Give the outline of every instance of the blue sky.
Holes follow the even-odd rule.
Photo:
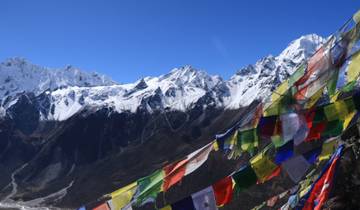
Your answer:
[[[166,73],[173,68],[189,64],[197,68],[205,70],[211,74],[217,74],[227,79],[240,68],[251,63],[268,54],[278,55],[292,40],[305,34],[316,33],[326,37],[338,28],[360,8],[360,0],[304,0],[300,1],[286,0],[144,0],[34,0],[30,1],[10,0],[0,0],[0,61],[13,56],[23,57],[36,64],[51,67],[61,67],[70,64],[85,70],[103,73],[122,83],[131,82],[145,76],[155,76]]]

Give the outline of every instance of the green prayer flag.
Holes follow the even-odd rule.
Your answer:
[[[238,193],[244,190],[257,183],[257,177],[254,171],[250,165],[248,165],[241,169],[232,176],[235,182],[235,189]]]
[[[355,105],[353,101],[353,97],[349,98],[344,100],[344,101],[346,105],[348,112],[350,113],[354,111],[355,111],[356,107],[355,109]]]
[[[321,135],[323,137],[327,137],[325,138],[337,136],[341,134],[343,130],[343,121],[339,120],[335,120],[327,123],[325,130]]]
[[[341,88],[341,91],[344,92],[349,92],[353,90],[356,84],[356,81],[353,81],[349,82],[344,86]]]
[[[240,134],[238,140],[240,140],[241,149],[244,151],[246,151],[252,154],[254,151],[255,147],[258,147],[258,140],[257,129],[255,128],[253,129],[242,131],[240,131]]]
[[[298,68],[289,78],[289,86],[293,86],[296,81],[297,81],[304,75],[305,71],[305,66],[303,63],[302,65],[298,67]]]
[[[339,74],[339,69],[335,69],[334,71],[335,71],[334,73],[330,79],[327,84],[327,89],[329,96],[333,96],[335,94],[336,90],[337,83]]]
[[[277,148],[283,146],[286,142],[285,143],[280,135],[273,135],[275,136],[271,136],[271,140],[275,147]]]
[[[158,194],[159,193],[163,190],[162,188],[164,176],[164,171],[162,170],[158,170],[156,171],[150,175],[142,178],[137,181],[138,189],[138,193],[136,197],[137,201],[137,205],[142,205],[148,201],[149,199],[151,200],[155,200]]]
[[[315,114],[313,121],[314,123],[323,122],[327,119],[326,118],[324,111],[324,107],[318,107],[320,108],[316,109]]]
[[[292,88],[290,88],[280,97],[264,110],[264,116],[272,116],[290,112],[292,110],[292,106],[290,105],[294,104],[294,100],[292,96]]]

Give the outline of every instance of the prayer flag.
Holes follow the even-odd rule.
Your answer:
[[[174,210],[197,210],[194,205],[193,200],[191,196],[189,196],[173,204],[171,204],[171,209]]]
[[[337,120],[333,120],[335,121],[328,122],[324,131],[321,135],[321,137],[332,137],[337,136],[341,134],[343,130],[343,121]]]
[[[318,158],[320,162],[321,161],[329,159],[334,152],[336,148],[337,144],[337,138],[331,138],[323,143],[322,147],[321,152]]]
[[[337,101],[332,104],[325,106],[324,109],[325,114],[328,121],[340,120],[344,120],[349,112],[348,111],[347,105],[344,100],[339,100],[341,101]]]
[[[137,183],[135,182],[133,183],[128,185],[122,188],[111,193],[111,198],[112,203],[111,208],[114,209],[121,209],[128,204],[131,200],[135,192],[137,187]]]
[[[323,94],[324,87],[322,88],[321,88],[313,95],[309,98],[308,98],[306,103],[304,107],[305,109],[309,109],[312,108],[321,97]]]
[[[254,148],[257,147],[258,147],[258,138],[257,134],[256,129],[251,129],[249,130],[241,131],[240,134],[240,138],[239,138],[242,150],[247,152],[252,153],[254,152]]]
[[[186,163],[189,161],[186,159],[184,160],[182,160],[175,163],[170,164],[164,167],[164,169],[165,175],[163,183],[163,188],[165,192],[172,186],[180,181],[181,181],[185,174],[186,167]]]
[[[271,101],[274,102],[281,98],[282,94],[283,96],[289,88],[288,81],[286,80],[276,88],[273,92],[271,96]]]
[[[136,193],[137,205],[141,206],[148,202],[154,202],[159,192],[163,191],[162,186],[163,185],[164,171],[162,170],[158,170],[156,171],[150,175],[142,178],[137,181],[138,189],[138,193]]]
[[[277,169],[277,165],[272,162],[263,152],[261,152],[258,154],[250,160],[251,167],[252,167],[258,178],[259,182],[264,182],[266,177],[270,175]]]
[[[306,139],[305,140],[305,141],[309,141],[321,139],[320,138],[326,128],[326,122],[319,122],[317,123],[313,123],[312,127],[311,127],[308,135]]]
[[[309,169],[310,165],[302,155],[297,156],[293,157],[282,163],[282,166],[292,180],[293,182],[298,183],[305,174],[308,169]]]
[[[223,206],[227,204],[231,201],[233,194],[233,181],[231,177],[225,177],[214,184],[212,185],[214,192],[216,203],[217,206],[219,207]]]
[[[275,163],[278,165],[292,157],[294,153],[293,150],[293,141],[290,141],[281,147],[277,148],[275,159]]]
[[[257,183],[257,178],[256,174],[250,165],[246,165],[237,172],[234,174],[232,176],[236,184],[235,185],[236,192],[240,192],[244,190]]]
[[[321,152],[321,148],[316,148],[308,152],[303,155],[305,158],[309,163],[310,164],[314,164],[318,158],[318,157]]]
[[[326,168],[322,173],[319,178],[314,184],[308,195],[306,197],[306,201],[302,209],[305,210],[315,209],[316,210],[320,210],[325,202],[328,198],[331,189],[333,184],[333,180],[336,168],[337,163],[342,153],[342,148],[344,147],[339,147],[336,153],[332,158],[326,167]]]
[[[358,52],[353,55],[352,55],[349,66],[348,65],[347,76],[347,82],[356,81],[359,76],[360,72],[360,51],[358,51]]]
[[[282,138],[285,143],[288,141],[293,139],[295,135],[298,131],[301,125],[301,123],[299,117],[297,113],[290,113],[286,114],[282,114],[280,117],[282,128]]]
[[[307,66],[307,70],[305,73],[295,84],[298,88],[300,90],[304,88],[314,81],[325,71],[329,69],[331,65],[330,52],[329,47],[334,40],[334,37],[331,37],[322,47],[318,49],[315,53],[308,61]]]
[[[268,202],[266,202],[268,207],[274,207],[279,198],[279,196],[277,195],[275,196],[274,196],[271,198],[266,201]]]
[[[307,125],[307,122],[305,117],[301,115],[299,115],[299,118],[300,126],[297,132],[294,137],[294,145],[298,146],[299,145],[306,139],[309,133],[309,129]]]
[[[281,168],[279,165],[271,174],[265,177],[264,176],[263,182],[261,182],[258,180],[257,184],[261,184],[262,183],[270,180],[275,177],[279,176],[281,172]]]
[[[207,160],[210,153],[213,149],[213,147],[212,143],[211,143],[199,149],[187,156],[187,159],[188,161],[186,165],[185,176],[188,175],[197,169]]]
[[[101,204],[93,209],[94,210],[110,210],[110,209],[107,203],[102,203],[104,204]]]
[[[352,111],[352,112],[346,115],[343,123],[343,129],[345,130],[348,126],[356,114],[356,111]]]
[[[296,71],[289,77],[289,86],[293,86],[296,82],[297,81],[304,75],[305,71],[305,66],[303,63],[302,65],[298,67]]]
[[[279,135],[275,135],[271,137],[271,140],[275,147],[277,148],[283,146],[286,142],[283,141],[281,136]]]
[[[169,205],[166,206],[160,209],[161,210],[172,210],[172,207]]]
[[[195,209],[200,210],[217,210],[216,204],[212,187],[211,186],[191,195]]]
[[[251,124],[252,129],[253,128],[257,127],[261,117],[263,113],[263,103],[259,103],[256,108]]]
[[[262,117],[259,122],[258,128],[259,134],[261,138],[270,139],[274,134],[276,124],[277,120],[277,116],[271,116],[269,117]]]
[[[327,90],[330,97],[334,95],[335,93],[338,80],[339,73],[339,69],[335,69],[334,71],[335,71],[331,78],[329,80],[327,84]],[[320,98],[319,96],[318,98]]]

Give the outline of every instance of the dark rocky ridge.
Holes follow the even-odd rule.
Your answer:
[[[219,130],[225,130],[238,120],[243,110],[224,111],[209,105],[204,109],[202,105],[212,103],[212,98],[205,96],[187,112],[173,111],[166,111],[149,113],[140,107],[136,113],[125,112],[119,113],[107,108],[95,111],[89,109],[85,110],[65,121],[61,122],[40,121],[36,110],[38,106],[36,98],[25,93],[8,113],[7,117],[0,122],[0,168],[4,169],[0,176],[1,197],[5,197],[12,189],[8,185],[11,180],[11,173],[24,164],[29,164],[15,175],[18,186],[18,191],[14,198],[24,201],[46,196],[63,188],[74,182],[67,195],[62,200],[55,202],[51,201],[47,204],[63,207],[75,208],[84,203],[93,201],[102,196],[161,167],[168,162],[181,158],[210,141]],[[156,99],[149,99],[148,103],[156,103]],[[218,178],[221,174],[213,174]],[[205,167],[204,171],[210,169]],[[232,168],[232,164],[227,167]]]
[[[187,112],[169,111],[150,113],[140,108],[136,113],[127,112],[117,113],[110,109],[93,110],[87,109],[67,120],[62,122],[38,121],[39,116],[34,115],[34,110],[37,109],[35,97],[30,95],[22,96],[8,116],[0,121],[0,183],[0,197],[5,197],[11,190],[8,185],[11,181],[11,173],[24,164],[29,164],[15,176],[18,185],[18,191],[13,199],[26,201],[45,196],[58,191],[73,182],[65,198],[55,201],[51,199],[42,204],[73,209],[85,203],[96,204],[98,198],[146,175],[170,162],[181,158],[212,140],[215,134],[220,131],[224,131],[241,118],[251,107],[244,108],[239,110],[223,110],[210,106],[203,108],[203,104],[212,104],[212,98],[205,96]],[[211,154],[209,159],[199,170],[188,176],[179,184],[164,195],[159,195],[157,203],[158,207],[176,201],[213,183],[238,168],[250,158],[246,155],[236,161],[229,161],[220,152]],[[332,197],[327,204],[328,209],[353,209],[358,206],[355,194],[359,190],[360,180],[359,161],[349,148],[342,159],[335,189]],[[228,210],[235,209],[249,209],[294,185],[283,172],[282,175],[262,185],[256,185],[234,197],[233,201],[222,209]],[[358,145],[354,140],[359,138],[358,130],[354,127],[344,135],[344,139],[352,138],[354,142]],[[150,204],[138,209],[154,209],[154,205]]]

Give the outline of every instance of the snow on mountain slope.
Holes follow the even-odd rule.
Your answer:
[[[73,86],[88,87],[92,86],[109,85],[116,84],[115,82],[105,76],[94,73],[83,72],[73,67],[68,66],[63,69],[51,69],[32,64],[21,58],[12,58],[0,63],[0,100],[6,96],[12,96],[22,92],[32,92],[37,95],[47,90],[53,90],[60,87]]]
[[[279,56],[275,57],[270,55],[261,59],[254,64],[241,69],[226,83],[229,88],[231,93],[227,100],[227,108],[235,108],[250,104],[255,99],[265,99],[276,86],[277,86],[296,70],[296,66],[300,64],[305,59],[309,57],[320,45],[327,40],[315,34],[309,34],[301,37],[293,41]]]
[[[43,116],[43,119],[60,120],[64,120],[71,116],[85,107],[90,107],[96,109],[104,107],[111,107],[118,112],[128,111],[135,112],[141,106],[150,112],[154,110],[162,110],[166,108],[170,108],[174,110],[186,110],[190,104],[195,102],[207,92],[212,90],[218,84],[224,81],[218,76],[210,76],[202,71],[197,71],[189,66],[184,66],[186,67],[173,69],[170,73],[157,77],[148,77],[131,84],[91,87],[71,87],[49,92],[53,112],[50,112],[48,116]]]
[[[84,108],[96,110],[105,107],[109,107],[118,112],[128,111],[133,112],[143,109],[149,112],[167,109],[185,111],[190,108],[203,97],[207,96],[212,98],[212,103],[219,107],[234,109],[250,104],[255,99],[263,99],[279,84],[291,74],[302,60],[309,57],[326,39],[312,33],[295,40],[277,57],[270,55],[261,59],[254,64],[241,69],[227,81],[218,76],[212,76],[203,71],[196,70],[190,66],[174,69],[167,74],[156,77],[147,77],[133,83],[120,85],[105,77],[97,74],[88,74],[71,67],[60,70],[51,70],[30,64],[21,59],[11,59],[0,64],[0,116],[4,115],[10,106],[16,103],[16,97],[9,97],[21,92],[32,92],[36,95],[44,94],[49,110],[39,109],[41,120],[66,120]],[[210,104],[202,104],[205,106]]]

